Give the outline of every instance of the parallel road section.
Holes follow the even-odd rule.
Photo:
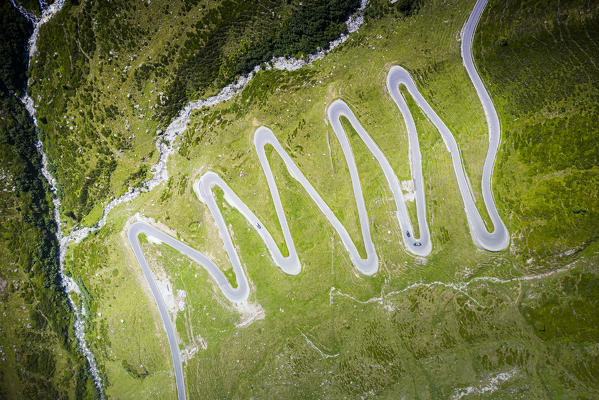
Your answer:
[[[398,179],[384,153],[362,126],[346,103],[338,99],[328,107],[327,115],[342,149],[349,170],[367,257],[361,256],[346,229],[282,146],[272,131],[265,127],[258,128],[254,135],[254,146],[267,181],[288,252],[287,256],[283,256],[268,229],[228,185],[223,179],[213,172],[207,172],[193,184],[194,190],[199,199],[206,204],[214,220],[234,270],[238,287],[233,287],[218,266],[205,255],[144,222],[137,222],[131,225],[128,232],[129,240],[156,301],[167,335],[172,355],[179,399],[186,399],[186,393],[177,337],[164,302],[140,245],[138,236],[142,233],[153,237],[172,247],[204,267],[216,282],[229,301],[240,303],[246,301],[249,295],[249,284],[242,264],[214,194],[214,188],[219,187],[224,193],[225,201],[240,212],[263,240],[274,262],[285,273],[295,275],[301,273],[301,265],[270,164],[265,152],[265,146],[271,146],[281,158],[290,175],[301,185],[337,233],[357,270],[365,275],[372,275],[378,271],[378,257],[370,232],[370,227],[355,159],[348,137],[341,123],[341,116],[347,119],[379,164],[393,195],[398,223],[401,228],[403,243],[408,251],[417,256],[426,256],[431,252],[432,246],[426,215],[424,185],[418,136],[413,117],[399,88],[405,87],[418,106],[438,130],[451,156],[453,166],[473,240],[477,246],[490,251],[501,251],[509,246],[509,233],[497,211],[491,188],[491,176],[501,136],[499,120],[493,104],[476,70],[472,56],[472,43],[475,30],[487,0],[478,0],[463,29],[461,51],[464,65],[482,103],[489,130],[489,146],[483,169],[482,184],[483,201],[495,230],[488,231],[476,205],[454,136],[420,93],[408,71],[398,66],[392,67],[387,77],[387,89],[403,116],[408,134],[410,164],[414,189],[420,238],[414,237],[414,231]]]

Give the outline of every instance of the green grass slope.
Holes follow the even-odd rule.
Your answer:
[[[35,131],[29,115],[17,97],[23,91],[26,70],[25,43],[31,32],[31,28],[9,1],[0,6],[3,30],[0,34],[0,51],[4,61],[0,70],[0,358],[0,399],[74,399],[95,398],[95,387],[88,373],[85,358],[79,353],[77,340],[73,331],[73,317],[58,274],[58,250],[48,185],[41,174],[41,159],[35,147]]]
[[[151,266],[186,306],[173,311],[182,350],[193,354],[184,364],[189,398],[458,398],[596,398],[599,394],[598,254],[597,115],[597,21],[599,10],[589,1],[511,3],[491,0],[475,39],[475,60],[497,106],[504,133],[494,175],[494,191],[499,210],[513,236],[510,249],[492,254],[476,248],[472,242],[448,154],[438,133],[413,106],[420,138],[433,252],[427,259],[416,259],[403,250],[390,192],[376,163],[356,135],[350,133],[381,268],[372,278],[358,275],[333,230],[275,155],[269,155],[303,267],[300,276],[285,276],[274,266],[261,240],[237,211],[221,205],[252,284],[251,302],[263,308],[265,317],[241,328],[242,314],[224,299],[205,272],[167,247],[145,242]],[[190,185],[208,169],[220,174],[282,243],[282,236],[251,139],[257,125],[269,126],[358,243],[360,231],[348,173],[341,149],[325,119],[327,105],[339,97],[346,101],[389,159],[401,181],[410,179],[406,134],[402,119],[386,91],[385,78],[391,64],[410,69],[421,91],[455,135],[480,209],[480,181],[488,140],[483,110],[461,62],[459,33],[475,1],[372,2],[366,25],[340,48],[312,66],[295,72],[263,71],[233,101],[195,113],[170,162],[168,182],[113,211],[105,228],[69,249],[66,266],[85,286],[92,305],[87,337],[104,374],[109,398],[173,398],[175,387],[167,342],[152,298],[125,237],[127,222],[137,212],[168,227],[173,235],[211,256],[232,280],[230,266],[207,208],[196,199]]]
[[[279,0],[241,1],[237,0],[211,1],[190,0],[130,2],[126,0],[88,1],[67,1],[60,13],[42,27],[36,56],[31,66],[30,92],[37,106],[44,141],[57,179],[67,230],[74,224],[92,225],[98,220],[101,205],[148,178],[148,167],[156,162],[155,141],[160,140],[159,133],[189,100],[200,95],[215,93],[238,76],[274,56],[310,54],[345,30],[345,18],[360,5],[357,0],[308,0],[300,4]]]
[[[573,249],[580,250],[596,240],[599,234],[599,78],[599,12],[598,5],[590,2],[549,2],[528,1],[515,4],[493,2],[482,23],[477,38],[475,58],[502,117],[503,140],[495,176],[496,194],[503,204],[503,214],[511,218],[514,234],[518,237],[514,242],[521,252],[542,259]]]
[[[45,182],[40,172],[40,158],[34,146],[33,126],[22,104],[12,95],[2,92],[0,96],[0,186],[0,320],[0,397],[7,399],[28,398],[44,399],[67,398],[95,398],[95,387],[88,373],[86,361],[79,352],[77,340],[73,331],[73,317],[58,275],[58,245],[54,235],[55,229]]]

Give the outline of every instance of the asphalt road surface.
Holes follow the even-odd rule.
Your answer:
[[[340,100],[333,102],[327,110],[329,120],[342,148],[349,170],[367,257],[361,257],[347,230],[283,148],[271,130],[265,127],[257,128],[254,137],[254,145],[267,181],[289,254],[284,257],[267,228],[226,183],[215,172],[206,172],[193,186],[199,199],[206,204],[213,217],[234,271],[238,287],[232,287],[225,275],[207,256],[144,222],[137,222],[131,225],[128,232],[129,240],[156,301],[168,338],[174,367],[179,400],[186,399],[186,393],[177,337],[163,299],[140,246],[138,236],[142,233],[153,237],[172,247],[204,267],[215,280],[226,297],[233,302],[242,303],[249,297],[249,286],[246,275],[215,197],[213,187],[223,189],[225,201],[240,212],[263,240],[274,262],[285,273],[295,275],[301,273],[301,265],[288,224],[273,173],[265,153],[265,147],[269,145],[279,154],[289,173],[305,190],[338,234],[357,270],[365,275],[371,275],[378,271],[378,258],[370,233],[370,226],[355,160],[347,135],[340,122],[342,116],[347,118],[380,166],[392,192],[397,209],[397,216],[406,249],[417,256],[427,256],[432,248],[426,216],[425,199],[420,150],[415,123],[399,87],[403,85],[440,133],[450,154],[473,241],[477,246],[490,251],[504,250],[509,244],[509,234],[496,209],[491,188],[491,176],[501,136],[499,120],[493,104],[476,70],[472,56],[472,43],[475,30],[487,0],[478,0],[462,31],[461,51],[464,64],[483,106],[489,130],[489,146],[483,170],[482,183],[483,201],[494,227],[492,232],[488,231],[476,207],[470,184],[464,170],[458,147],[453,135],[419,92],[408,71],[398,66],[392,67],[387,77],[388,90],[403,116],[408,133],[409,152],[420,237],[416,238],[398,179],[382,151],[361,125],[347,104]]]

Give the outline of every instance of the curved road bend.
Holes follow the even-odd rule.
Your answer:
[[[257,128],[254,138],[254,145],[267,181],[288,250],[288,256],[283,256],[267,228],[226,183],[215,172],[207,172],[193,185],[198,198],[207,205],[214,219],[233,267],[237,282],[237,288],[233,288],[223,273],[207,256],[144,222],[137,222],[131,225],[128,232],[129,240],[157,304],[169,341],[175,373],[179,400],[186,399],[186,393],[177,337],[164,302],[140,245],[138,237],[141,233],[151,236],[172,247],[203,266],[217,283],[225,296],[232,302],[243,302],[249,297],[249,284],[240,260],[213,192],[215,185],[223,190],[225,201],[241,212],[263,240],[273,260],[285,273],[295,275],[301,271],[301,266],[281,201],[273,173],[264,150],[266,145],[272,146],[282,159],[291,176],[299,182],[339,235],[356,269],[366,275],[373,275],[378,269],[378,258],[370,233],[369,224],[356,164],[347,136],[340,122],[342,116],[347,118],[380,165],[393,194],[404,244],[411,253],[420,256],[427,256],[432,248],[426,216],[424,187],[418,138],[413,118],[399,89],[400,85],[404,85],[418,105],[439,131],[451,156],[453,166],[473,240],[477,246],[490,251],[504,250],[509,244],[509,234],[497,211],[491,189],[491,177],[501,135],[499,120],[493,104],[476,70],[472,56],[472,43],[475,30],[487,0],[478,0],[463,29],[461,51],[464,65],[482,103],[489,128],[489,146],[483,170],[482,183],[483,200],[494,227],[493,233],[488,231],[477,209],[464,169],[457,144],[451,132],[426,101],[418,90],[408,71],[398,66],[392,67],[387,78],[388,90],[403,116],[408,131],[410,164],[415,190],[418,224],[421,238],[414,238],[412,225],[398,179],[382,151],[364,129],[346,103],[338,99],[330,105],[326,112],[342,148],[350,173],[367,258],[360,256],[346,229],[283,148],[271,130],[265,127]]]
[[[163,298],[158,288],[152,272],[148,264],[140,245],[139,236],[142,232],[162,240],[164,236],[168,236],[148,224],[142,223],[136,223],[131,225],[128,231],[128,238],[137,259],[142,269],[145,278],[150,288],[157,305],[167,336],[170,348],[173,364],[176,381],[178,400],[186,400],[186,390],[184,381],[184,377],[177,336]],[[170,244],[167,240],[165,243]]]

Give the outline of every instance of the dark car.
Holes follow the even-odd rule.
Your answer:
[[[411,236],[409,231],[406,231],[406,234],[409,239]]]
[[[420,242],[415,242],[414,245],[415,246],[417,247],[422,246],[422,243]]]

